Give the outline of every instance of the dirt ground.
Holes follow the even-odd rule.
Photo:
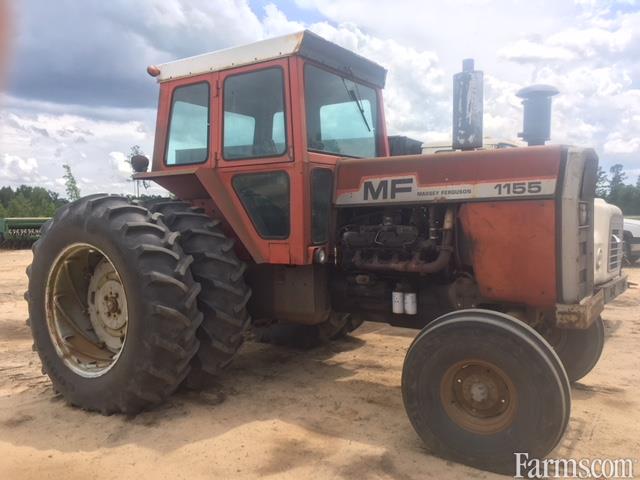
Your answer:
[[[401,365],[414,331],[366,323],[353,337],[317,350],[302,352],[249,342],[214,391],[176,394],[164,407],[132,417],[104,416],[69,407],[54,393],[47,377],[41,375],[39,360],[32,351],[30,333],[25,324],[27,313],[23,295],[26,288],[25,268],[31,257],[30,251],[0,251],[0,479],[110,479],[143,478],[166,479],[235,478],[354,478],[361,479],[490,478],[498,476],[448,462],[429,455],[410,425],[403,409],[400,388]],[[640,289],[630,290],[604,310],[608,338],[602,359],[594,371],[573,387],[573,409],[568,432],[552,457],[588,458],[636,458],[636,475],[640,468]],[[640,267],[628,271],[631,280],[640,284]]]

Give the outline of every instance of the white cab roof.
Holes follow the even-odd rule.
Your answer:
[[[264,40],[249,44],[216,51],[161,64],[156,66],[160,72],[156,78],[160,82],[228,69],[235,67],[257,63],[298,54],[327,65],[378,86],[383,87],[387,71],[382,67],[371,61],[337,45],[327,41],[309,31],[305,30],[301,32]]]

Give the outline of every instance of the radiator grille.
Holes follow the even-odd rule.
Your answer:
[[[622,220],[618,218],[612,218],[610,228],[608,270],[609,272],[619,270],[622,264],[623,250],[623,227]]]

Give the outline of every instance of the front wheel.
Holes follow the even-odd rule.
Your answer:
[[[434,453],[482,469],[511,474],[515,468],[515,453],[528,453],[531,458],[543,458],[558,444],[566,428],[570,414],[570,391],[568,379],[557,356],[545,340],[531,328],[510,316],[485,310],[463,310],[446,315],[429,324],[415,339],[406,356],[402,377],[403,399],[408,416],[418,434]]]
[[[639,257],[632,254],[630,243],[626,240],[625,239],[624,246],[624,250],[623,255],[625,264],[632,266],[637,262]]]
[[[604,346],[605,331],[603,319],[599,316],[588,329],[561,329],[554,326],[547,337],[549,342],[554,348],[561,360],[564,366],[570,381],[573,382],[580,380],[592,370],[600,359]]]

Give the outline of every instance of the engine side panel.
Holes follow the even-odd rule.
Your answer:
[[[521,201],[470,203],[460,206],[459,215],[464,233],[469,241],[474,272],[482,296],[490,300],[542,307],[554,307],[556,300],[556,209],[554,200],[525,200]]]
[[[365,206],[395,204],[410,204],[496,200],[500,199],[509,200],[524,198],[553,198],[561,186],[558,181],[562,156],[562,146],[545,146],[539,147],[515,148],[407,156],[366,159],[340,159],[337,166],[335,201],[337,207]]]

